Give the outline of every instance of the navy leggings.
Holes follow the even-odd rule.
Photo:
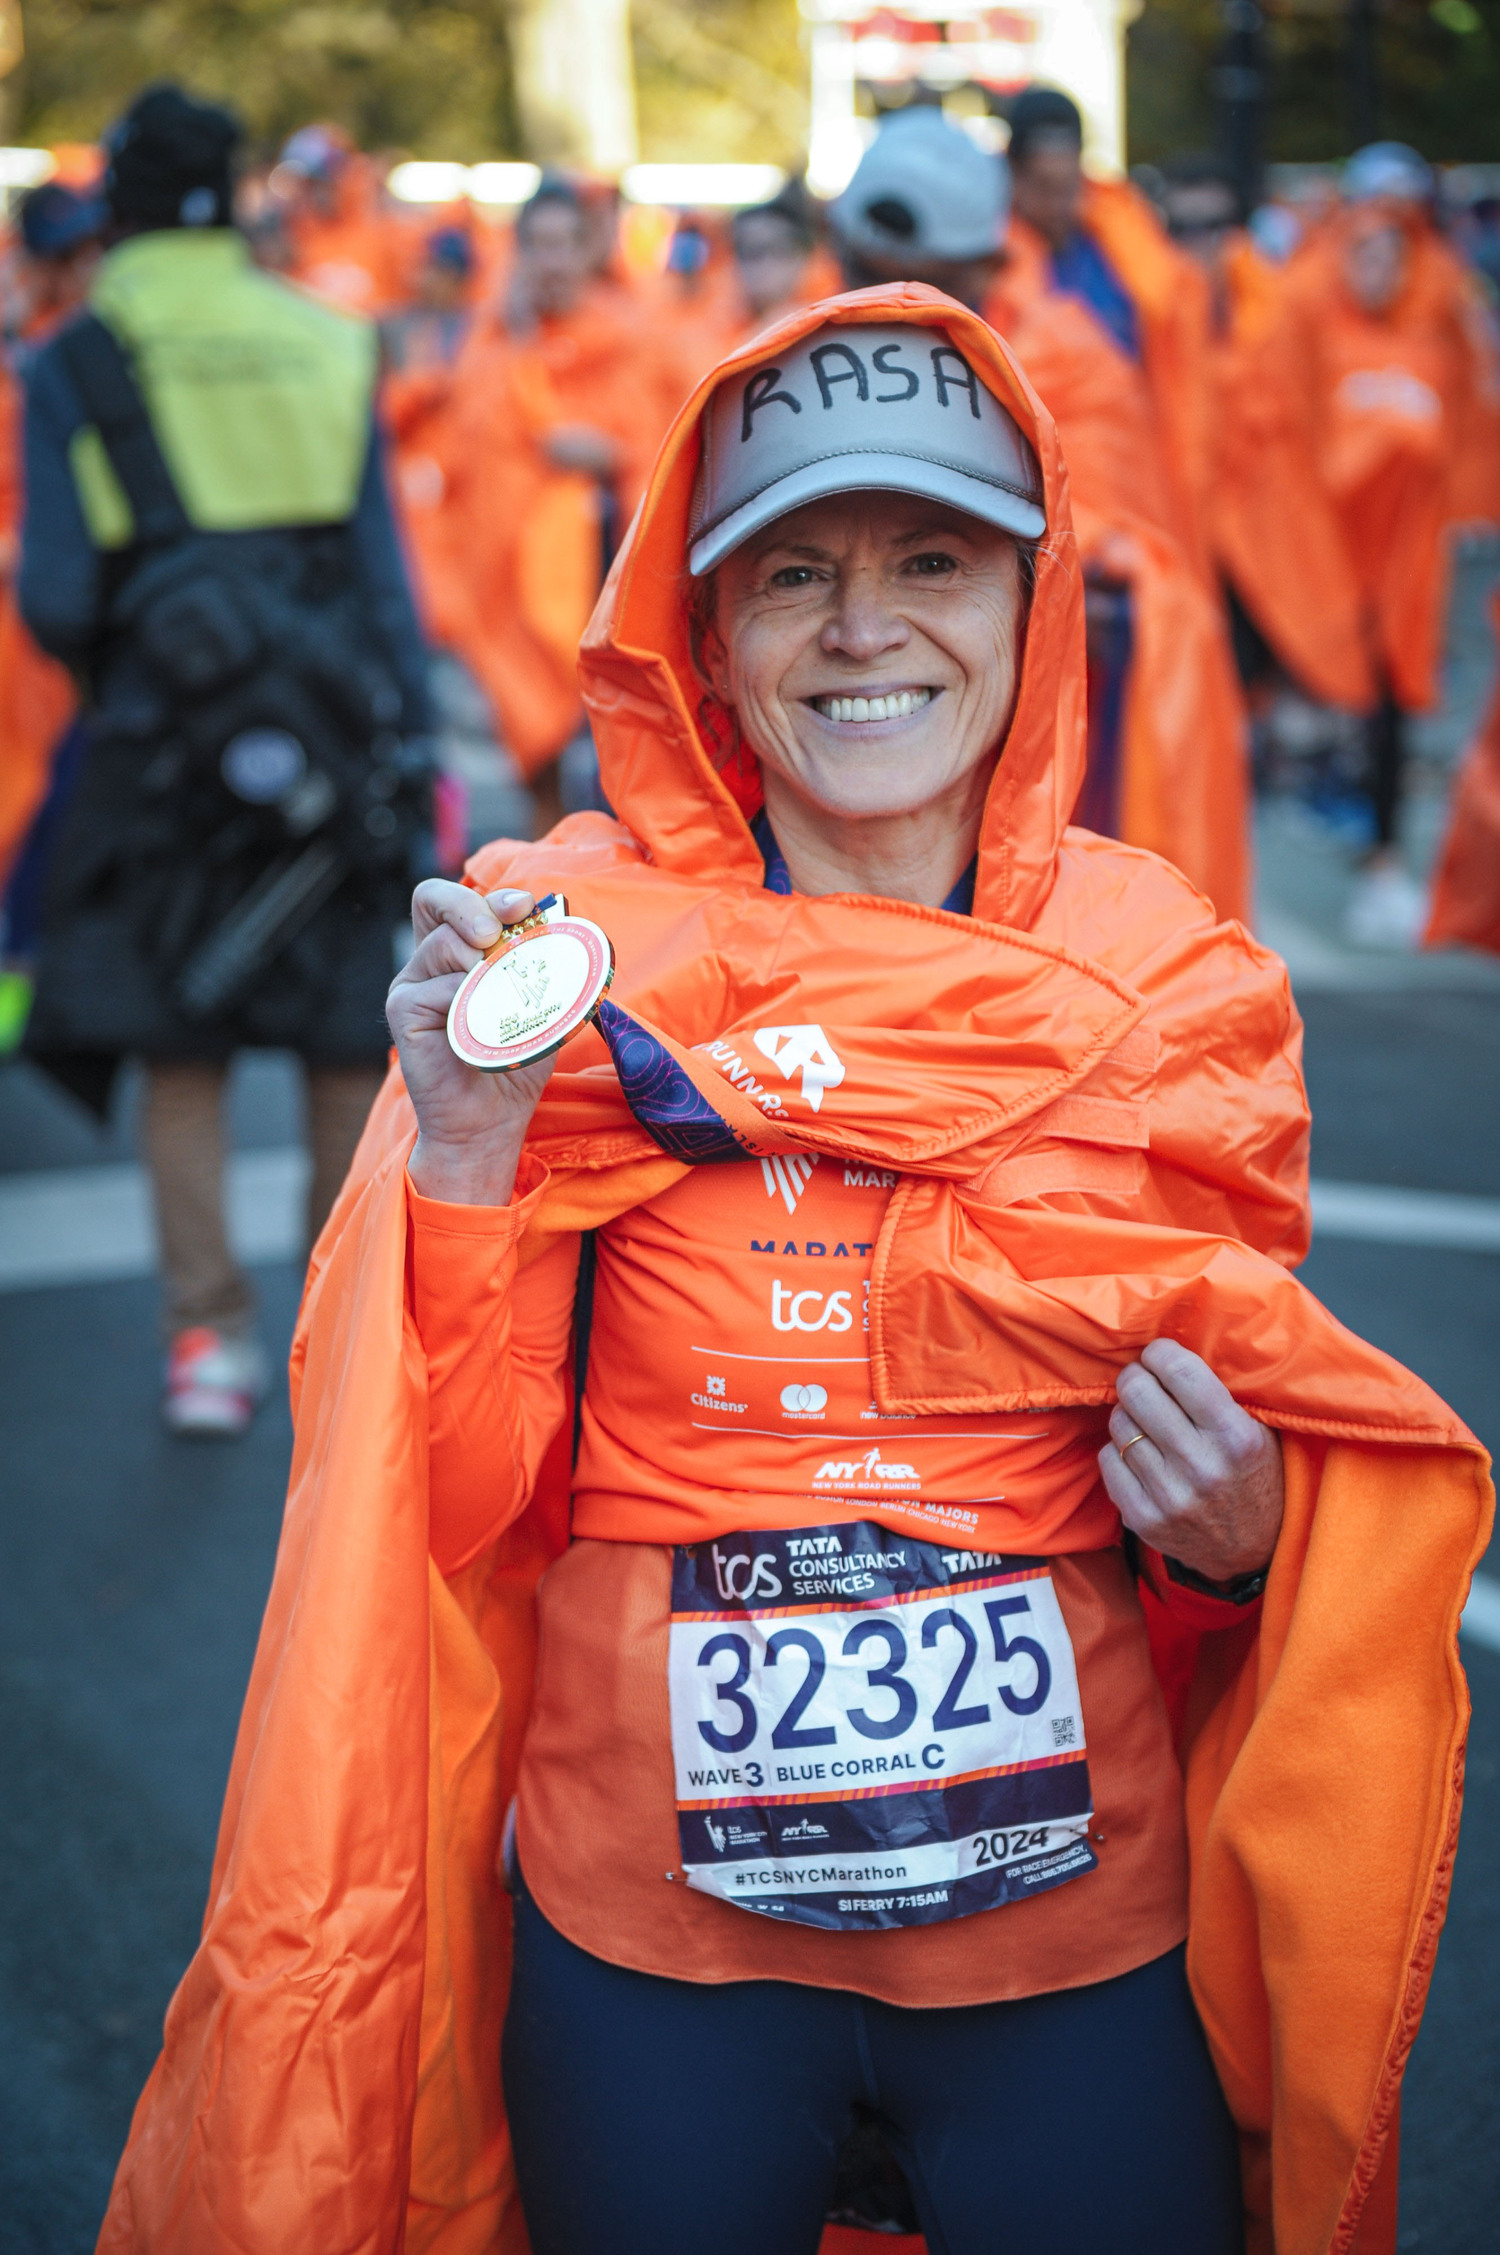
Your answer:
[[[513,1983],[503,2045],[504,2082],[522,2201],[535,2255],[815,2255],[842,2145],[857,2115],[878,2122],[903,2169],[932,2255],[1240,2255],[1243,2243],[1236,2139],[1187,1988],[1182,1948],[1102,1984],[1005,2003],[941,2009],[898,2008],[851,1993],[764,1980],[705,1986],[622,1969],[583,1952],[552,1927],[522,1888],[517,1892]]]

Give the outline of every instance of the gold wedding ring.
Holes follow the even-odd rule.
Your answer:
[[[1138,1431],[1119,1448],[1119,1453],[1122,1457],[1136,1444],[1146,1438],[1143,1432]]]

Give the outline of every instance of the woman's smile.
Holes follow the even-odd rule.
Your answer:
[[[847,692],[820,693],[803,700],[821,719],[841,726],[882,724],[888,727],[925,710],[941,691],[933,686],[887,686],[879,689],[870,686]]]

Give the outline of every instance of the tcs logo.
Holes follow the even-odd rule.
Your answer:
[[[772,1324],[777,1331],[817,1332],[827,1330],[836,1334],[853,1329],[850,1289],[841,1289],[825,1294],[818,1290],[790,1290],[778,1280],[772,1283]]]
[[[727,1603],[744,1603],[758,1597],[774,1600],[782,1594],[782,1581],[776,1570],[775,1554],[771,1553],[725,1555],[718,1544],[713,1544],[711,1554],[715,1577],[720,1596]]]

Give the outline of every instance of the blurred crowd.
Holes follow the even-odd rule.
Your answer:
[[[929,281],[979,308],[1010,342],[1062,429],[1090,589],[1091,773],[1079,819],[1175,858],[1229,915],[1248,913],[1247,795],[1258,722],[1287,696],[1362,723],[1344,731],[1336,784],[1364,865],[1349,936],[1373,944],[1410,944],[1426,907],[1396,852],[1408,717],[1436,703],[1448,564],[1454,529],[1500,521],[1500,351],[1495,310],[1499,205],[1486,195],[1445,210],[1433,172],[1413,150],[1381,143],[1248,213],[1225,166],[1192,154],[1113,183],[1084,172],[1079,114],[1066,94],[1037,86],[1011,103],[1009,157],[987,155],[934,107],[887,119],[845,195],[821,206],[794,180],[769,204],[728,214],[623,208],[613,183],[555,171],[507,216],[468,202],[420,209],[390,194],[387,166],[331,126],[309,125],[238,180],[237,218],[259,266],[379,327],[390,480],[428,640],[448,661],[434,677],[440,705],[482,706],[504,771],[530,790],[537,826],[598,796],[573,655],[663,434],[696,381],[786,308],[868,279]],[[28,356],[84,298],[108,231],[89,150],[68,150],[55,178],[20,202],[0,264],[0,570],[12,559],[20,497],[17,400]],[[33,927],[38,855],[25,849],[71,700],[66,676],[37,654],[6,600],[0,614],[0,858],[22,880],[7,921],[8,958],[23,962]],[[440,852],[451,863],[466,843],[463,782],[440,787]]]

